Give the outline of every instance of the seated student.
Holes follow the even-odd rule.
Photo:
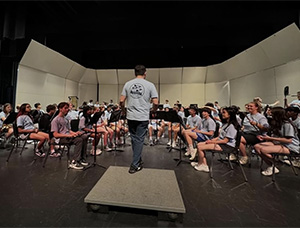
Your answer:
[[[20,110],[17,116],[17,120],[18,134],[19,132],[21,138],[25,138],[29,133],[28,139],[36,140],[40,141],[39,142],[36,149],[35,154],[40,157],[44,157],[45,155],[46,154],[42,151],[42,147],[46,141],[47,139],[49,142],[49,134],[42,132],[41,132],[36,128],[35,128],[32,117],[30,114],[31,110],[31,108],[30,104],[26,103],[25,103],[20,106]]]
[[[41,116],[38,125],[39,123],[39,130],[48,134],[50,133],[51,129],[51,121],[53,118],[55,111],[56,113],[56,108],[55,106],[50,104],[50,105],[47,106],[46,109],[47,112],[45,113]],[[60,157],[61,155],[60,153],[56,153],[54,147],[54,145],[51,145],[50,148],[51,154],[50,152],[50,157]]]
[[[66,117],[65,117],[69,122],[70,124],[71,120],[78,119],[79,119],[79,112],[75,110],[75,109],[72,103],[70,101],[69,104],[69,111]]]
[[[171,130],[171,123],[170,121],[162,120],[161,123],[161,125],[160,125],[163,130],[161,131],[164,132],[165,132],[165,127],[168,127],[168,140],[167,145],[170,146],[171,146],[172,131]],[[168,107],[164,108],[163,107],[163,111],[169,112],[170,108]]]
[[[266,134],[267,130],[269,126],[267,119],[264,115],[259,112],[261,112],[261,108],[258,103],[254,102],[250,102],[249,104],[248,102],[248,109],[249,113],[247,114],[243,120],[242,125],[242,134],[240,146],[240,151],[243,157],[239,162],[243,165],[248,163],[248,158],[246,152],[246,144],[254,145],[260,142],[260,141],[257,137],[257,135]],[[232,160],[237,159],[232,156],[230,156],[231,161]]]
[[[12,110],[12,108],[11,104],[7,103],[5,104],[4,105],[3,110],[0,114],[0,130],[1,132],[5,132],[5,138],[8,139],[13,133],[13,128],[12,124],[6,125],[3,124],[4,122],[10,114]]]
[[[193,150],[192,139],[194,139],[198,142],[204,142],[212,138],[216,129],[216,122],[212,119],[211,114],[211,110],[208,108],[202,108],[202,117],[201,124],[200,128],[197,128],[192,131],[185,131],[184,134],[187,141],[189,145],[191,155],[190,160],[194,159],[196,155],[197,150]]]
[[[40,108],[42,107],[40,103],[35,103],[34,105],[35,109],[30,112],[32,113],[30,113],[33,118],[33,122],[34,124],[38,124],[39,121],[41,117],[44,113],[44,111]]]
[[[180,133],[180,123],[172,123],[172,130],[174,133],[172,145],[172,147],[176,147],[176,141]],[[173,110],[175,110],[182,120],[183,123],[184,119],[183,121],[184,118],[184,113],[182,105],[181,107],[181,111],[180,111],[178,106],[176,105],[174,105]],[[184,129],[185,128],[181,126],[181,131],[183,134]]]
[[[105,111],[105,107],[104,105],[100,105],[100,109],[95,112],[101,112],[102,114],[97,123],[98,128],[97,128],[100,132],[104,133],[104,145],[105,149],[107,152],[111,151],[111,149],[108,145],[108,139],[109,139],[111,146],[111,147],[115,147],[113,140],[114,133],[113,129],[111,129],[108,125],[107,115],[106,115]],[[107,134],[105,133],[106,131],[107,133]]]
[[[187,156],[191,155],[191,153],[194,149],[192,143],[191,135],[193,135],[196,140],[197,136],[195,130],[198,129],[198,130],[201,129],[201,119],[197,114],[198,111],[196,107],[195,106],[191,106],[189,109],[189,114],[190,114],[187,118],[187,122],[186,127],[187,129],[182,132],[184,133],[182,133],[186,141],[188,147],[187,148],[187,152],[184,154]]]
[[[288,117],[292,122],[297,129],[299,138],[300,136],[300,117],[299,115],[300,111],[300,107],[295,106],[291,106],[287,108],[286,107],[286,112]]]
[[[199,155],[198,158],[198,163],[196,162],[191,162],[191,164],[197,171],[208,172],[209,172],[209,168],[207,164],[207,161],[205,157],[205,151],[208,150],[225,151],[229,151],[228,152],[234,148],[236,143],[236,138],[237,130],[239,127],[239,125],[236,119],[236,115],[235,110],[229,107],[226,107],[222,109],[222,117],[225,123],[222,126],[219,136],[210,140],[206,140],[205,142],[201,142],[197,144],[197,150]]]
[[[273,174],[272,163],[272,158],[271,153],[276,153],[289,154],[292,152],[299,153],[299,141],[297,129],[293,125],[291,121],[287,116],[285,110],[281,107],[273,107],[271,111],[272,120],[270,122],[269,135],[261,135],[257,136],[260,141],[267,141],[259,143],[254,146],[256,151],[259,155],[265,162],[268,166],[266,170],[262,171],[262,175],[269,176]],[[279,171],[275,166],[275,173],[279,173]]]
[[[159,120],[155,119],[151,119],[150,121],[149,119],[148,131],[149,129],[149,145],[152,146],[154,145],[154,142],[152,137],[153,135],[153,131],[156,130],[157,130],[157,140],[156,138],[155,143],[159,142],[160,138],[162,134],[163,129],[159,126]]]
[[[97,130],[97,135],[95,135],[95,130],[90,122],[91,121],[92,107],[90,106],[85,106],[83,109],[83,113],[81,119],[80,117],[79,126],[79,130],[83,133],[87,133],[87,135],[93,138],[92,148],[90,152],[91,155],[94,155],[95,151],[95,144],[97,148],[97,146],[99,142],[101,133],[98,131]],[[96,155],[100,155],[102,152],[100,149],[96,149]]]
[[[61,102],[58,106],[59,114],[52,120],[51,125],[51,132],[53,132],[53,136],[55,137],[57,144],[59,140],[62,144],[73,144],[75,145],[73,158],[70,164],[69,165],[70,168],[81,170],[86,166],[90,164],[85,160],[86,155],[87,143],[87,139],[88,139],[87,135],[82,133],[83,132],[75,132],[71,131],[70,127],[67,120],[65,118],[69,110],[69,104],[66,102]]]

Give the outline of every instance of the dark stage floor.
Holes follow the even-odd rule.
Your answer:
[[[97,166],[84,171],[66,170],[66,156],[60,161],[56,158],[49,158],[45,168],[42,168],[42,159],[40,158],[32,164],[33,154],[31,144],[20,157],[18,152],[12,155],[10,162],[6,165],[6,160],[9,150],[0,149],[0,163],[1,167],[0,178],[1,183],[0,206],[0,225],[7,227],[152,227],[168,227],[172,226],[189,227],[300,227],[300,177],[295,176],[290,167],[284,164],[279,164],[280,173],[276,175],[276,180],[281,191],[277,190],[274,185],[264,188],[265,185],[271,182],[271,178],[260,175],[259,167],[260,163],[256,158],[252,158],[252,167],[245,166],[245,171],[249,180],[248,185],[233,189],[244,181],[239,168],[234,164],[234,173],[223,176],[229,170],[227,163],[217,162],[218,156],[215,157],[215,163],[214,178],[221,188],[217,188],[210,181],[209,174],[196,171],[188,163],[181,163],[178,167],[173,159],[179,157],[178,151],[174,150],[169,153],[165,145],[145,146],[143,152],[144,168],[170,169],[175,171],[186,209],[186,213],[183,219],[183,223],[174,222],[158,221],[156,212],[123,208],[111,208],[110,214],[104,214],[88,212],[83,200],[106,170]],[[105,152],[97,158],[97,162],[106,167],[111,165],[122,166],[129,166],[132,154],[130,146],[124,146],[125,152]],[[89,157],[89,161],[93,161],[93,157]],[[166,139],[161,140],[166,144]]]

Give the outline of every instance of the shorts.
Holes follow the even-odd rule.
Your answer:
[[[228,153],[232,153],[233,152],[235,148],[226,144],[218,144],[221,148],[223,152]]]
[[[209,139],[207,136],[201,133],[194,132],[194,130],[191,131],[195,133],[196,133],[197,137],[196,140],[199,142],[204,142]]]
[[[246,144],[254,145],[258,143],[263,142],[258,139],[256,134],[247,133],[243,132],[242,135],[245,139],[246,140]]]

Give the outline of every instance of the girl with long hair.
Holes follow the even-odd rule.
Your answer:
[[[271,153],[276,153],[289,154],[292,152],[299,153],[299,141],[297,131],[287,116],[284,108],[280,107],[275,107],[271,109],[271,114],[272,118],[270,121],[270,127],[268,135],[261,135],[257,136],[260,141],[265,140],[267,142],[262,142],[254,146],[256,151],[268,166],[266,170],[262,171],[262,175],[269,176],[273,174],[272,157]],[[275,173],[279,173],[279,171],[275,166]]]
[[[41,132],[34,126],[32,117],[30,114],[31,108],[30,104],[26,103],[25,103],[20,106],[20,108],[19,112],[17,116],[17,121],[18,133],[22,135],[20,136],[25,138],[29,133],[28,139],[36,140],[40,141],[39,142],[36,149],[35,154],[40,157],[44,157],[45,153],[42,151],[42,147],[44,143],[45,143],[47,139],[49,142],[49,134],[42,132]],[[53,153],[53,151],[50,152]]]
[[[221,128],[219,136],[210,140],[206,140],[205,142],[201,142],[197,144],[198,155],[198,163],[196,162],[191,162],[191,164],[197,171],[208,172],[209,172],[209,168],[207,164],[207,161],[205,157],[205,151],[207,150],[226,151],[230,152],[235,147],[237,131],[239,127],[239,125],[236,119],[236,113],[233,108],[229,107],[226,107],[222,109],[222,118],[224,121],[224,123]]]

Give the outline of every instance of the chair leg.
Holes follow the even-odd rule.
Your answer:
[[[24,149],[27,143],[27,140],[25,140],[21,150],[20,155],[22,155]]]
[[[49,148],[46,154],[44,159],[42,167],[43,166],[44,168],[49,155],[50,152],[51,154],[51,150],[49,145]]]
[[[17,139],[15,139],[15,140],[9,154],[7,159],[6,162],[9,162],[9,160],[12,154],[13,150],[17,148]]]
[[[288,155],[288,158],[291,165],[293,171],[296,176],[298,175],[298,174],[292,162],[291,155]]]
[[[273,164],[272,169],[272,181],[275,182],[275,161],[276,155],[272,155]]]
[[[237,161],[242,172],[245,182],[248,182],[248,180],[244,171],[243,167],[240,162],[239,159]]]
[[[211,161],[210,168],[209,172],[210,170],[210,178],[213,179],[213,164],[214,156],[214,152],[212,152]]]

